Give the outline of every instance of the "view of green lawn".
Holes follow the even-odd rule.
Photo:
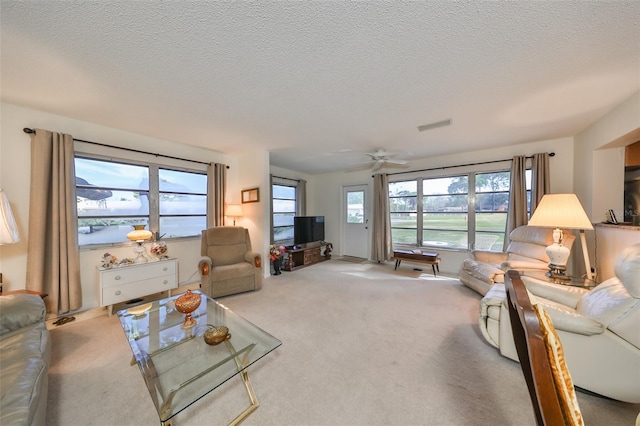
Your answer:
[[[467,213],[429,213],[424,215],[423,226],[423,246],[430,247],[443,247],[459,249],[467,249],[468,245],[467,236]],[[507,217],[505,213],[476,213],[476,234],[475,249],[501,251],[503,243]],[[417,241],[417,225],[414,214],[392,214],[391,222],[392,232],[392,240],[394,244],[404,244],[415,245]]]

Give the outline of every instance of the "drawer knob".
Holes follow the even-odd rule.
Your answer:
[[[168,282],[168,280],[164,280],[163,283],[164,284],[166,285]]]
[[[169,269],[165,266],[163,269],[164,272],[165,270],[165,272]]]
[[[115,280],[120,280],[121,278],[120,274],[119,276],[118,274],[116,277],[115,275]]]
[[[115,293],[115,295],[120,295],[121,293],[120,289],[119,291],[118,289]]]

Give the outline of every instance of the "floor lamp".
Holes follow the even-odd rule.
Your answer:
[[[593,279],[586,242],[584,230],[588,229],[592,231],[593,227],[580,202],[575,194],[548,194],[544,195],[534,212],[527,225],[555,228],[553,234],[554,242],[545,250],[550,259],[550,270],[547,274],[553,278],[568,279],[565,273],[567,260],[570,253],[569,249],[562,245],[562,229],[579,229],[587,279]]]

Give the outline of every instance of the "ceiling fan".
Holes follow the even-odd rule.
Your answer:
[[[362,170],[371,167],[371,171],[375,172],[379,170],[384,167],[407,167],[410,161],[393,158],[401,154],[387,151],[384,149],[378,149],[374,152],[364,154],[370,157],[370,161],[368,161],[366,166],[355,170]]]

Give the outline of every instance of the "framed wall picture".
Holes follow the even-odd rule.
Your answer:
[[[246,203],[259,202],[259,188],[252,188],[254,189],[243,190],[241,191],[241,195],[242,203]]]

